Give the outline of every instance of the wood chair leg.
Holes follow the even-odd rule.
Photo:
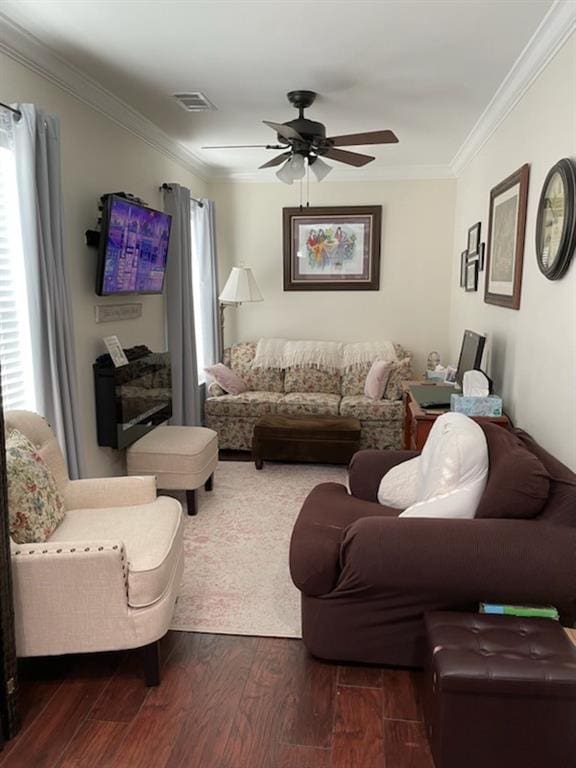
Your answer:
[[[194,488],[194,490],[186,490],[186,496],[188,515],[192,516],[197,514],[197,492]]]
[[[207,492],[211,492],[213,490],[214,480],[214,474],[212,473],[206,481],[204,487]]]
[[[160,668],[159,645],[159,641],[156,641],[143,647],[144,672],[145,680],[147,686],[158,686],[160,683]]]

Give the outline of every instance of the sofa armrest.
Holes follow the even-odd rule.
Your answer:
[[[152,476],[131,476],[123,477],[95,478],[69,481],[64,493],[64,501],[66,509],[99,508],[130,506],[154,502],[157,498],[156,487],[156,478]]]
[[[226,394],[225,390],[221,388],[219,384],[215,381],[211,381],[211,382],[207,384],[206,390],[209,397],[217,397],[222,396]]]
[[[103,540],[84,542],[50,542],[30,544],[11,544],[11,558],[18,655],[41,655],[52,652],[70,652],[76,647],[75,638],[84,633],[91,622],[114,622],[125,616],[128,609],[127,585],[128,571],[125,548],[121,541]]]
[[[361,450],[354,455],[349,466],[349,484],[352,495],[357,498],[373,502],[377,501],[377,495],[380,482],[386,473],[394,466],[419,455],[420,451],[399,450],[395,451],[369,450]]]
[[[537,521],[511,520],[480,520],[405,518],[364,518],[350,525],[343,539],[340,557],[341,571],[338,588],[360,583],[391,592],[426,594],[467,602],[476,602],[488,600],[511,602],[549,603],[573,612],[576,601],[576,530]]]

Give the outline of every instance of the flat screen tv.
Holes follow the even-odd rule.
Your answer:
[[[486,337],[482,335],[466,329],[464,332],[456,376],[456,380],[459,386],[462,387],[464,373],[471,370],[480,370]]]
[[[115,195],[109,195],[106,199],[103,210],[96,284],[96,293],[101,296],[124,294],[160,294],[163,290],[171,223],[171,216],[167,214]]]

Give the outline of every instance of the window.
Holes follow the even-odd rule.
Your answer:
[[[197,358],[198,379],[201,384],[206,378],[204,368],[217,362],[216,355],[217,344],[215,339],[217,306],[215,297],[216,291],[216,282],[212,236],[210,202],[205,200],[203,205],[193,201],[191,212],[192,274],[196,352]]]
[[[197,231],[197,225],[195,221],[195,212],[193,204],[191,215],[191,238],[192,260],[192,280],[195,334],[197,365],[198,379],[199,383],[203,383],[206,377],[204,369],[209,363],[205,361],[204,339],[203,326],[205,319],[205,312],[203,312],[203,304],[201,286],[201,276],[200,261],[196,239]]]
[[[36,405],[32,359],[25,269],[24,269],[18,197],[12,114],[0,109],[0,356],[3,404],[5,410],[22,409],[35,410]]]

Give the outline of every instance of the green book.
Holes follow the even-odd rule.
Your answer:
[[[556,608],[552,606],[518,605],[487,603],[482,602],[480,605],[480,613],[491,614],[509,615],[523,617],[533,617],[550,618],[555,620],[559,620],[559,614]]]

